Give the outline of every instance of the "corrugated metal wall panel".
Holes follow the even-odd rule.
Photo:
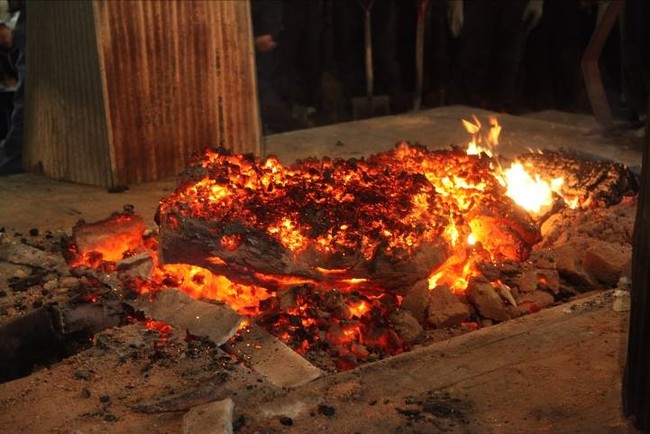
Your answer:
[[[168,1],[96,1],[99,41],[106,74],[109,112],[119,178],[125,182],[141,182],[176,174],[183,169],[192,153],[205,147],[220,145],[242,152],[261,153],[261,139],[255,86],[254,63],[249,4],[245,1]]]
[[[25,167],[32,171],[41,172],[50,177],[88,184],[109,185],[113,183],[105,112],[101,95],[102,86],[93,20],[92,3],[85,1],[54,2],[43,0],[30,0],[27,27],[27,74],[25,102]]]
[[[149,181],[175,175],[182,170],[193,153],[206,147],[219,145],[241,152],[262,153],[249,1],[235,0],[146,0],[118,1],[106,0],[57,2],[41,0],[30,0],[28,40],[28,79],[29,133],[27,159],[31,167],[41,165],[47,175],[79,182],[103,185]]]

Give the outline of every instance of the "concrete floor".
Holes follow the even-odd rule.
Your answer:
[[[277,403],[259,403],[272,414],[271,404],[284,411],[296,402],[309,403],[320,402],[338,384],[346,384],[361,391],[344,398],[331,397],[337,408],[337,418],[324,420],[297,413],[293,428],[278,425],[276,432],[440,432],[497,433],[635,433],[620,412],[621,375],[626,337],[626,313],[613,313],[608,300],[596,297],[588,300],[585,307],[571,308],[562,306],[450,340],[352,372],[329,377],[290,393]],[[68,231],[79,218],[94,222],[130,203],[152,225],[158,200],[174,188],[174,179],[134,186],[125,192],[111,194],[100,188],[55,181],[28,174],[0,178],[0,226],[11,231],[25,232],[32,228]],[[266,152],[277,155],[284,163],[309,156],[358,157],[390,148],[399,140],[418,142],[433,147],[444,147],[450,144],[464,145],[469,139],[458,120],[485,112],[465,107],[448,107],[416,113],[373,119],[275,135],[266,138]],[[595,125],[591,117],[548,112],[527,117],[499,116],[502,127],[502,154],[515,154],[526,148],[556,149],[568,148],[586,155],[616,160],[638,168],[642,156],[627,138],[605,139],[594,133]],[[410,396],[432,393],[444,392],[466,405],[466,421],[454,420],[445,429],[398,417],[394,409]],[[35,380],[23,379],[13,384],[0,386],[0,396],[8,397]],[[12,412],[28,411],[33,402],[18,403]],[[7,425],[9,410],[0,412],[0,427]]]

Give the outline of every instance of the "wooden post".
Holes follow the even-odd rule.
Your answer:
[[[249,1],[234,0],[138,0],[124,1],[102,0],[70,0],[66,1],[30,0],[28,18],[25,149],[25,168],[51,177],[82,183],[110,186],[155,180],[176,175],[182,170],[193,153],[209,146],[222,146],[238,152],[262,153]]]
[[[641,429],[645,432],[650,430],[650,148],[650,118],[646,127],[642,161],[642,170],[633,240],[632,277],[631,304],[626,365],[623,380],[623,402],[625,415],[631,418],[637,428]]]

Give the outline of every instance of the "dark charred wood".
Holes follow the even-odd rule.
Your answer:
[[[373,287],[403,295],[414,283],[427,277],[430,272],[442,264],[449,254],[447,244],[442,240],[421,245],[410,254],[390,254],[380,248],[373,258],[367,260],[361,253],[342,255],[325,255],[314,249],[307,249],[298,253],[293,253],[261,231],[241,226],[222,228],[208,222],[177,216],[173,225],[163,223],[160,232],[160,258],[162,263],[185,263],[203,267],[237,282],[245,284],[257,284],[269,286],[269,282],[259,275],[276,276],[294,276],[310,279],[316,282],[329,283],[351,278],[372,280]],[[223,234],[240,236],[241,241],[236,248],[224,247],[220,241]],[[325,270],[345,270],[344,274],[336,273],[336,279]]]
[[[90,303],[74,305],[60,306],[53,306],[52,311],[55,321],[55,325],[58,332],[64,335],[68,335],[76,333],[84,333],[91,336],[100,331],[112,327],[117,326],[123,322],[125,314],[125,309],[122,303],[118,301],[108,301],[104,302]]]
[[[133,407],[134,410],[143,413],[150,414],[182,411],[186,411],[196,406],[224,398],[232,394],[232,392],[226,385],[228,378],[227,373],[220,373],[214,380],[203,383],[194,389],[161,397],[155,398],[151,400],[143,401]]]
[[[533,153],[521,155],[516,158],[525,166],[529,164],[533,166],[535,171],[545,177],[555,178],[564,177],[562,192],[573,197],[578,196],[584,206],[610,206],[620,202],[624,196],[634,194],[638,191],[639,185],[637,178],[628,167],[622,164],[606,161],[587,160],[579,157],[559,152],[547,151],[543,153]]]

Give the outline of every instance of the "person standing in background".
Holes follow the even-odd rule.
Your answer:
[[[543,0],[482,0],[478,1],[460,0],[450,0],[449,8],[450,14],[449,22],[453,36],[460,36],[460,48],[453,75],[451,104],[464,104],[493,110],[513,113],[517,111],[516,98],[516,85],[522,47],[527,33],[535,27],[541,18],[543,9]]]
[[[13,111],[11,117],[11,125],[7,134],[0,144],[0,175],[5,175],[20,172],[22,169],[22,158],[24,135],[24,105],[25,71],[26,25],[26,2],[23,0],[10,0],[8,3],[8,9],[10,13],[19,14],[14,28],[9,39],[5,38],[0,39],[0,43],[6,48],[11,48],[17,52],[17,59],[15,65],[18,78],[18,82],[13,99]]]

